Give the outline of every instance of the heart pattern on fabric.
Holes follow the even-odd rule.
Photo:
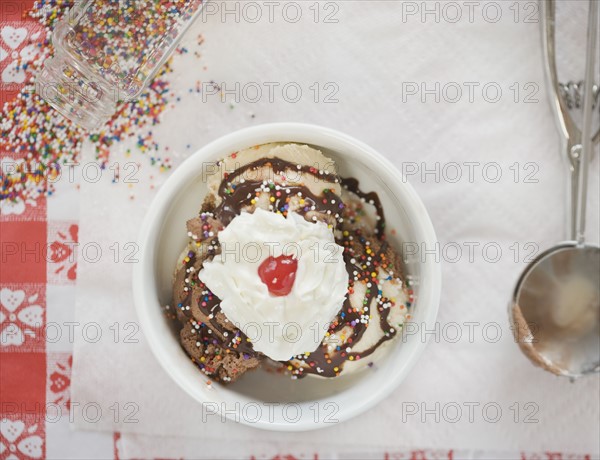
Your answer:
[[[24,290],[13,290],[7,287],[5,287],[0,290],[0,305],[1,309],[0,314],[0,347],[6,347],[11,346],[18,347],[24,344],[27,338],[35,339],[38,335],[37,330],[43,327],[45,319],[44,310],[43,306],[34,302],[38,301],[39,293],[34,293],[28,296]],[[35,343],[31,341],[31,346]]]
[[[4,200],[0,203],[0,209],[3,215],[12,215],[10,214],[18,215],[22,214],[25,210],[25,205],[24,201],[20,200],[16,201]]]
[[[25,70],[19,65],[18,61],[13,61],[3,70],[2,75],[2,81],[6,83],[24,83],[26,76]]]
[[[0,346],[4,347],[9,346],[19,346],[23,344],[25,340],[25,337],[22,330],[14,323],[9,323],[0,333]]]
[[[7,288],[0,289],[0,304],[7,310],[12,313],[22,304],[25,298],[25,292],[21,290],[17,291],[12,290]]]
[[[7,419],[2,419],[0,422],[0,434],[10,443],[14,443],[20,436],[25,428],[25,424],[19,420],[15,421]]]
[[[4,26],[0,32],[0,35],[5,43],[13,50],[17,49],[25,39],[27,35],[27,28],[14,28],[10,26]]]
[[[18,450],[25,455],[32,458],[42,458],[42,451],[43,441],[40,436],[30,436],[19,442],[17,446]]]
[[[29,326],[38,328],[42,326],[43,322],[43,310],[41,306],[37,305],[33,305],[25,308],[20,311],[17,316],[20,321],[25,324]]]
[[[16,459],[24,457],[38,459],[42,458],[44,454],[43,449],[44,440],[40,433],[38,424],[33,424],[26,429],[26,424],[20,420],[12,420],[5,418],[0,421],[0,452],[2,454],[8,450],[12,453],[6,459]]]
[[[10,84],[9,89],[18,91],[22,85],[26,84],[34,73],[39,62],[36,65],[36,59],[42,55],[47,55],[48,51],[47,47],[41,46],[46,36],[46,32],[41,27],[41,25],[34,22],[27,22],[21,27],[15,27],[17,24],[0,26],[0,83]]]
[[[37,46],[35,45],[26,45],[20,52],[21,62],[29,62],[33,60],[37,54]]]

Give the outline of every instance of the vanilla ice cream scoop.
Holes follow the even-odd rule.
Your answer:
[[[210,175],[207,181],[211,198],[215,205],[214,216],[226,225],[244,210],[250,212],[258,208],[284,214],[294,212],[302,215],[311,221],[321,220],[336,228],[344,206],[339,198],[341,191],[340,179],[336,172],[335,163],[318,150],[306,145],[273,143],[259,146],[231,154],[217,164],[215,173]]]

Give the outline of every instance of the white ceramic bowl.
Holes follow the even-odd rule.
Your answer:
[[[336,161],[340,175],[357,177],[363,191],[375,191],[380,195],[386,216],[388,239],[399,250],[405,241],[435,248],[436,237],[425,207],[413,189],[390,162],[368,146],[349,136],[327,128],[307,124],[279,123],[262,125],[234,132],[207,145],[194,154],[175,170],[159,191],[143,223],[140,238],[140,262],[134,267],[133,286],[136,307],[142,329],[156,357],[164,369],[182,389],[202,404],[208,413],[220,412],[228,418],[263,429],[292,431],[310,430],[353,417],[375,405],[391,393],[407,375],[426,346],[420,334],[408,335],[394,342],[392,351],[365,371],[332,379],[308,377],[298,380],[265,370],[258,370],[248,373],[233,385],[207,384],[208,379],[191,361],[179,345],[177,333],[161,308],[171,302],[173,272],[177,259],[187,240],[185,222],[196,215],[207,190],[201,176],[207,164],[241,149],[270,142],[292,142],[312,145]],[[417,281],[412,320],[417,327],[432,329],[437,315],[441,285],[441,270],[432,257],[416,257],[407,262],[407,272]],[[395,236],[390,234],[390,229],[396,229]]]

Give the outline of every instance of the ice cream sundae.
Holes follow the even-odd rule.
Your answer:
[[[198,367],[214,380],[229,384],[263,363],[278,367],[296,379],[310,375],[329,378],[357,371],[380,357],[399,334],[409,314],[413,294],[403,277],[401,256],[386,242],[384,213],[376,193],[364,193],[355,179],[339,177],[333,161],[314,148],[306,145],[277,143],[262,145],[233,153],[217,163],[206,179],[209,191],[202,204],[198,216],[187,222],[188,243],[178,262],[175,273],[173,303],[170,307],[176,319],[183,348]]]

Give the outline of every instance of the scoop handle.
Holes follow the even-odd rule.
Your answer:
[[[598,0],[589,0],[588,22],[586,56],[585,81],[583,112],[582,138],[580,147],[578,179],[577,195],[575,213],[575,231],[574,240],[581,245],[585,242],[586,209],[588,174],[589,164],[593,146],[592,135],[593,101],[594,103],[593,90],[595,63],[597,54],[598,26]]]
[[[563,141],[562,147],[565,154],[564,160],[568,168],[568,181],[566,205],[568,211],[566,225],[567,239],[574,240],[576,236],[577,206],[580,165],[579,158],[573,155],[573,148],[581,143],[581,132],[575,124],[565,100],[561,95],[556,62],[556,41],[555,37],[556,19],[555,15],[556,5],[556,0],[540,0],[539,5],[541,16],[541,32],[545,74],[549,91],[549,96],[555,120]]]
[[[574,241],[581,241],[585,230],[585,199],[587,191],[587,166],[594,156],[593,146],[600,143],[600,128],[596,133],[586,150],[585,166],[583,165],[582,156],[584,140],[588,141],[591,136],[591,116],[589,120],[590,125],[584,137],[571,116],[569,108],[561,93],[556,62],[556,42],[555,38],[556,18],[556,0],[540,0],[539,2],[545,75],[547,80],[550,100],[558,128],[563,140],[563,150],[568,171],[567,205],[568,215],[566,224],[567,234],[567,239]],[[591,65],[586,66],[586,74],[593,74],[593,64],[590,60],[589,56],[594,59],[596,24],[592,18],[597,17],[597,1],[590,0],[588,36],[588,41],[591,45],[586,47],[587,62]],[[585,112],[585,101],[590,100],[588,96],[592,91],[593,81],[586,77],[584,91],[584,103],[583,108]]]

